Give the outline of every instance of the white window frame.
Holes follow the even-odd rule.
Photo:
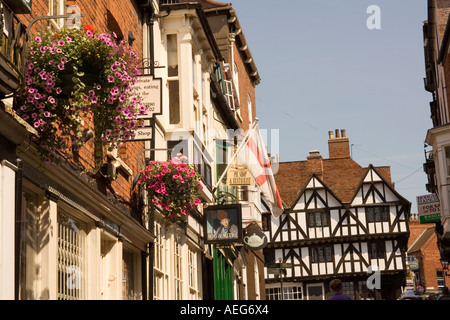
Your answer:
[[[450,145],[445,145],[447,146],[443,146],[444,152],[444,158],[446,171],[446,175],[447,179],[450,179]]]
[[[306,290],[305,295],[306,293],[307,300],[310,300],[309,289],[311,287],[321,287],[322,291],[322,300],[326,299],[325,298],[325,293],[324,284],[322,283],[312,283],[310,284],[306,284]]]
[[[133,293],[133,297],[128,296],[124,297],[125,294],[127,294],[122,287],[122,294],[122,300],[142,300],[143,297],[142,292],[142,283],[138,280],[142,279],[141,268],[141,261],[140,252],[132,247],[132,246],[125,243],[124,242],[122,250],[124,252],[125,250],[132,253],[133,264],[133,268],[132,272],[134,273],[134,278],[133,285],[135,289]],[[127,282],[125,281],[127,280],[123,278],[124,270],[122,266],[122,286]],[[123,254],[122,255],[122,261],[124,261]]]
[[[182,126],[182,112],[181,95],[180,91],[181,87],[180,74],[181,69],[180,60],[179,36],[177,33],[176,33],[170,33],[166,35],[167,53],[167,71],[168,69],[167,78],[167,85],[169,96],[169,110],[168,115],[169,117],[168,122],[169,126],[174,127],[178,127]],[[170,120],[171,111],[170,108],[170,83],[177,82],[178,84],[178,105],[179,121],[176,123],[171,123]],[[175,37],[175,42],[176,50],[174,53],[175,57],[169,56],[169,36]],[[176,59],[177,73],[176,75],[169,75],[169,71],[170,63],[169,59],[174,58]]]
[[[184,264],[183,249],[183,245],[179,238],[175,234],[173,244],[173,287],[174,293],[173,300],[184,300]]]
[[[239,89],[239,77],[237,65],[234,61],[233,68],[233,74],[232,74],[235,90],[237,98],[238,103],[240,104]]]
[[[155,221],[155,235],[154,250],[155,248],[154,257],[154,273],[153,296],[154,300],[163,300],[168,299],[169,278],[168,269],[168,242],[165,229],[159,222]]]
[[[301,283],[283,283],[283,300],[303,300],[304,296],[303,287]],[[279,284],[268,284],[270,285],[266,285],[266,300],[281,300],[281,285]],[[294,299],[294,288],[296,288],[297,292],[297,294],[300,293],[301,297],[301,299]],[[274,292],[269,292],[271,290]]]
[[[82,300],[87,298],[87,287],[88,283],[87,278],[88,273],[87,271],[88,263],[87,258],[89,254],[87,246],[88,238],[87,227],[87,223],[68,210],[62,208],[58,208],[58,218],[57,245],[58,249],[57,258],[57,274],[58,280],[57,299],[62,300]],[[68,222],[73,221],[70,228],[60,223],[59,218],[62,214],[68,218]],[[65,269],[67,273],[73,272],[67,279],[59,273]],[[73,250],[73,246],[77,246],[77,250]],[[78,288],[81,291],[75,292]],[[77,251],[82,251],[78,255]]]
[[[190,300],[198,300],[200,297],[199,285],[198,276],[198,258],[199,256],[197,251],[192,248],[188,246],[188,278],[189,292]]]
[[[49,9],[48,16],[65,15],[66,13],[66,0],[49,0]],[[60,29],[64,27],[66,19],[51,19],[50,21],[49,19],[50,26],[51,28]],[[54,9],[56,3],[56,13]]]

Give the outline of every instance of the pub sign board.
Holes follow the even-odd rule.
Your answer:
[[[243,239],[242,234],[242,208],[240,204],[230,204],[228,205],[219,205],[209,206],[204,209],[204,233],[205,243],[242,243]]]
[[[247,232],[247,233],[243,238],[244,246],[250,250],[258,250],[262,249],[266,246],[268,242],[267,237],[262,231],[258,230],[252,230],[254,231]]]
[[[231,166],[228,171],[227,174],[227,186],[249,186],[253,184],[253,178],[251,174],[245,166]]]
[[[146,105],[148,110],[146,114],[138,116],[140,118],[152,118],[154,115],[158,115],[162,114],[162,78],[155,78],[151,75],[142,75],[137,77],[137,81],[135,85],[137,92],[141,98],[144,105]]]

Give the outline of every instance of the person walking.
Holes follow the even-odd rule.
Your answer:
[[[328,299],[330,300],[352,300],[351,298],[347,296],[342,293],[342,281],[339,279],[335,279],[330,282],[330,288],[334,291],[334,295],[333,296]]]
[[[450,300],[450,296],[449,289],[448,287],[443,287],[442,290],[442,296],[441,294],[438,298],[438,300]]]

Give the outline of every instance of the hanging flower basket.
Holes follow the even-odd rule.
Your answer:
[[[68,62],[65,69],[59,72],[58,76],[61,81],[61,98],[69,99],[71,96],[73,91],[76,90],[76,79],[74,80],[73,62]],[[100,83],[99,74],[91,71],[91,69],[83,64],[80,69],[83,74],[84,75],[79,77],[80,80],[85,86],[82,92],[86,95],[88,95],[90,90],[94,90],[96,83]]]
[[[113,149],[123,142],[133,138],[135,130],[144,123],[137,117],[146,113],[147,108],[135,91],[136,78],[140,73],[138,68],[139,60],[136,54],[126,46],[126,41],[118,41],[115,34],[103,33],[97,36],[92,26],[87,25],[80,29],[62,29],[55,33],[48,30],[39,33],[31,42],[29,46],[26,74],[26,87],[24,92],[17,96],[15,112],[38,130],[39,136],[31,138],[36,142],[43,157],[49,162],[58,153],[70,158],[72,150],[78,150],[85,142],[84,132],[91,123],[95,129],[95,139],[98,144]]]
[[[187,158],[179,153],[176,158],[172,158],[170,162],[158,161],[151,161],[145,168],[140,171],[141,177],[138,182],[139,185],[143,185],[149,192],[152,203],[160,208],[166,218],[173,222],[181,219],[189,215],[189,211],[196,206],[201,204],[201,200],[197,196],[199,189],[202,188],[200,181],[201,177],[191,166],[183,162]]]

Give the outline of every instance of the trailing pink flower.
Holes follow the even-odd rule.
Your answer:
[[[41,30],[30,42],[25,73],[26,90],[18,98],[16,114],[40,131],[40,136],[34,138],[41,148],[40,152],[47,158],[53,158],[56,152],[71,149],[72,145],[82,146],[84,142],[80,138],[84,129],[80,120],[87,115],[92,115],[95,119],[95,138],[99,143],[113,147],[134,137],[134,131],[144,123],[137,116],[146,112],[147,108],[135,93],[133,85],[137,81],[136,76],[140,74],[138,67],[140,61],[137,56],[127,45],[126,41],[117,42],[113,35],[104,32],[97,36],[93,27],[86,24],[82,29],[61,29],[54,33],[49,29]],[[89,94],[83,91],[85,86],[76,86],[69,96],[63,93],[64,82],[60,77],[63,72],[73,72],[72,78],[76,78],[83,84],[86,70],[81,67],[87,67],[88,71],[97,70],[98,78]],[[20,108],[23,104],[27,108]],[[168,192],[162,189],[163,193]]]
[[[141,177],[138,182],[139,185],[144,185],[153,197],[152,203],[160,208],[166,217],[173,221],[177,220],[180,216],[188,215],[190,210],[196,206],[201,204],[201,200],[196,196],[199,189],[198,180],[202,177],[194,171],[192,167],[186,163],[181,162],[181,154],[177,157],[168,162],[164,161],[152,161],[140,171]],[[182,159],[188,159],[183,156]]]

